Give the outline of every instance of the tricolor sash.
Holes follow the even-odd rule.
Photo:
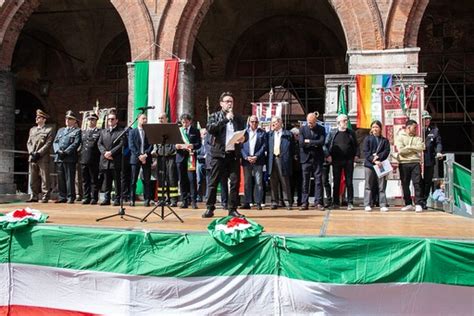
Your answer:
[[[193,149],[189,151],[188,167],[188,171],[196,171],[196,160]],[[188,145],[191,144],[187,133],[185,127],[180,127],[180,130],[184,143]]]

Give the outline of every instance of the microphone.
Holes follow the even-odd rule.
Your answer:
[[[155,109],[155,106],[147,106],[145,107],[140,107],[136,109],[140,111],[145,111],[151,109]]]

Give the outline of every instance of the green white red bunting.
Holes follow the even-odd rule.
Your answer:
[[[37,225],[27,229],[0,232],[0,315],[144,315],[410,315],[474,315],[474,243],[471,239],[462,241],[419,238],[379,237],[374,238],[297,236],[285,237],[262,234],[236,246],[228,247],[216,242],[209,234],[193,233],[173,233],[65,226]],[[245,223],[239,223],[242,229],[249,229]]]
[[[228,246],[233,246],[238,245],[242,243],[246,240],[260,235],[263,231],[264,227],[250,219],[242,217],[237,217],[228,216],[212,221],[208,226],[208,230],[210,234],[213,238],[219,242]]]
[[[0,214],[0,228],[3,230],[11,230],[16,229],[33,224],[46,222],[48,215],[42,213],[38,210],[27,207],[27,208],[15,210],[6,214]]]

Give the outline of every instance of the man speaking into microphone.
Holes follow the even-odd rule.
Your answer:
[[[229,215],[237,217],[242,215],[237,211],[238,197],[238,193],[240,182],[240,145],[245,139],[241,139],[239,143],[230,144],[229,140],[233,137],[234,132],[240,131],[245,128],[245,122],[242,117],[233,113],[234,98],[232,92],[223,92],[219,98],[221,110],[211,114],[208,119],[207,128],[210,138],[210,177],[208,189],[207,211],[201,216],[207,218],[214,216],[215,204],[216,200],[217,186],[222,176],[224,184],[230,182],[228,206]]]

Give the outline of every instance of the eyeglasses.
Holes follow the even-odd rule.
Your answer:
[[[111,121],[115,120],[115,118],[107,118],[107,120]]]
[[[258,123],[258,121],[250,121],[250,123]]]
[[[232,103],[235,101],[231,100],[223,100],[220,102],[227,103]]]

